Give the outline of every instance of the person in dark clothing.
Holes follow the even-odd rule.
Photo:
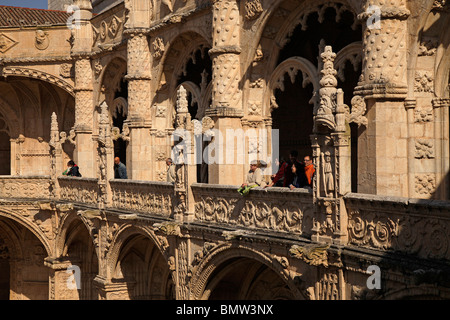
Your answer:
[[[285,171],[285,176],[283,186],[286,187],[290,187],[294,179],[294,178],[297,174],[299,182],[298,180],[299,187],[303,187],[303,186],[307,185],[307,179],[305,174],[304,165],[297,160],[298,154],[299,153],[295,150],[294,150],[290,152],[290,157],[289,155],[290,160],[288,165]],[[292,165],[295,164],[297,169],[296,174],[294,174],[292,170]]]
[[[114,162],[114,178],[117,179],[128,179],[127,174],[126,166],[122,163],[121,162],[119,157],[115,157]]]
[[[271,176],[272,181],[270,184],[266,185],[266,187],[270,187],[274,186],[279,187],[283,187],[283,184],[285,175],[285,171],[288,166],[289,163],[282,158],[283,159],[280,159],[279,169],[278,169],[277,173]]]
[[[304,173],[304,165],[298,162],[291,164],[291,171],[293,175],[293,179],[291,185],[290,183],[289,187],[291,190],[295,188],[301,188],[309,184],[307,182],[306,176]]]
[[[67,163],[68,169],[67,174],[65,175],[70,176],[75,176],[80,177],[82,176],[79,170],[79,168],[72,159]]]

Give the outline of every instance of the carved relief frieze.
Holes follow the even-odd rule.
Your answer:
[[[303,228],[304,214],[310,209],[306,203],[299,202],[292,199],[287,202],[281,201],[268,201],[257,198],[251,199],[243,199],[230,195],[227,196],[221,195],[219,191],[217,195],[209,193],[204,195],[202,192],[200,198],[196,201],[194,213],[196,219],[203,221],[207,221],[237,225],[250,228],[261,228],[287,232],[303,233]]]
[[[98,200],[98,183],[97,179],[83,178],[73,178],[59,177],[58,180],[60,187],[60,198],[67,201],[74,202],[82,202],[90,204],[97,204]]]
[[[417,202],[407,203],[403,201],[393,202],[386,198],[381,197],[376,201],[366,200],[358,201],[349,205],[349,243],[354,245],[372,247],[387,250],[394,250],[424,258],[445,259],[450,259],[450,242],[449,233],[450,221],[439,214],[448,209],[448,204],[441,204],[436,206],[428,205],[422,201],[427,201],[431,204],[434,200],[424,200]],[[434,189],[434,177],[423,173],[420,178],[421,189],[428,195],[430,190]],[[431,188],[427,185],[431,182]]]
[[[17,41],[3,33],[0,33],[0,53],[4,53],[9,50],[17,44],[18,44],[18,41]]]
[[[120,183],[116,182],[111,184],[112,194],[112,205],[117,208],[125,209],[148,214],[152,214],[166,216],[170,216],[172,212],[173,194],[173,186],[165,183],[163,184],[154,183],[144,184],[127,182],[129,183]]]
[[[0,197],[4,197],[9,198],[13,197],[20,198],[49,198],[50,194],[50,179],[28,178],[17,178],[9,177],[11,178],[1,179],[0,182]]]
[[[373,211],[368,212],[357,210],[353,210],[349,212],[348,232],[349,236],[349,242],[352,244],[364,246],[365,245],[369,245],[376,248],[385,249],[391,248],[393,245],[393,238],[399,234],[399,219],[395,218],[391,218],[385,215]]]

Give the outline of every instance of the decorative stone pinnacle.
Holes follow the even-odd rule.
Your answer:
[[[323,67],[321,71],[322,77],[320,81],[320,85],[323,87],[336,87],[337,85],[337,80],[335,76],[337,72],[334,68],[334,60],[336,56],[336,54],[332,51],[332,47],[330,46],[325,46],[324,52],[320,55],[322,59],[323,63]]]
[[[178,90],[177,95],[177,113],[188,113],[188,107],[187,92],[185,88],[181,85]]]

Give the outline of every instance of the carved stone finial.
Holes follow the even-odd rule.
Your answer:
[[[181,85],[178,90],[177,95],[177,113],[188,113],[188,107],[187,92],[185,88]]]
[[[53,112],[51,116],[51,131],[58,131],[58,129],[57,116],[55,112]]]
[[[322,77],[320,81],[320,85],[323,87],[336,87],[337,85],[337,80],[335,76],[337,72],[334,68],[334,59],[336,58],[336,54],[332,51],[332,47],[330,46],[325,46],[324,52],[321,55],[321,56],[323,63],[323,68],[321,71]]]

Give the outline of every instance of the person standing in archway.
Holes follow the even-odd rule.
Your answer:
[[[315,171],[315,169],[312,161],[311,156],[308,155],[304,157],[305,173],[307,180],[308,184],[306,185],[312,188],[312,184],[313,178]]]
[[[122,163],[121,162],[119,157],[115,157],[114,160],[114,178],[117,179],[128,179],[127,174],[126,166]]]

